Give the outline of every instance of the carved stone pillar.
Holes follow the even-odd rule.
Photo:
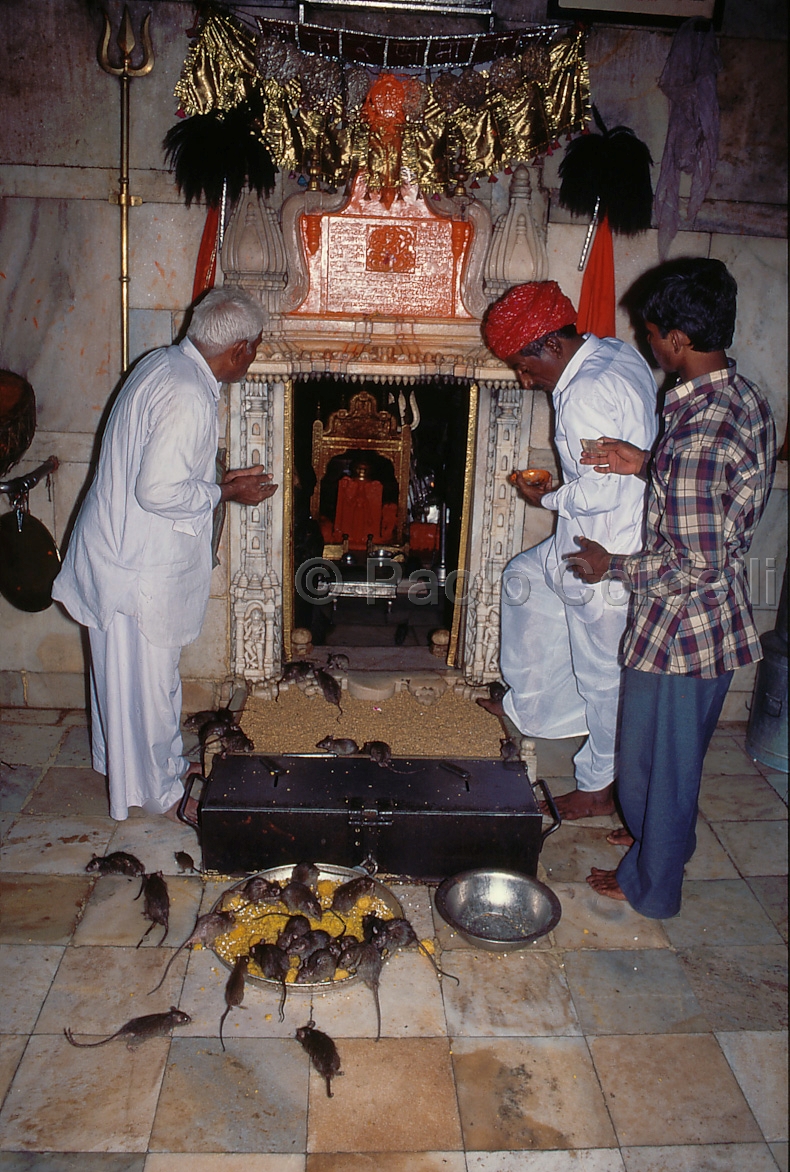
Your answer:
[[[547,208],[545,198],[540,191],[533,197],[529,168],[523,164],[518,164],[511,179],[508,211],[498,218],[495,224],[485,272],[485,289],[490,301],[496,299],[514,285],[530,281],[541,281],[547,279],[549,268],[546,244],[547,234]]]
[[[522,444],[522,414],[525,396],[515,384],[503,384],[491,391],[487,420],[481,415],[481,428],[486,440],[485,450],[478,446],[478,462],[485,461],[484,475],[477,477],[477,485],[484,485],[481,515],[476,512],[475,527],[480,536],[470,567],[471,585],[467,618],[464,663],[465,678],[469,684],[480,684],[499,677],[499,604],[502,573],[507,563],[519,550],[517,516],[524,509],[507,478],[518,465]]]
[[[259,298],[263,307],[271,314],[279,313],[282,294],[287,282],[287,264],[284,244],[277,213],[252,191],[240,198],[233,212],[224,240],[221,257],[226,284],[240,285]]]
[[[235,509],[232,513],[231,552],[233,571],[230,592],[232,623],[231,638],[234,675],[249,682],[255,694],[269,695],[271,682],[279,677],[281,668],[282,624],[282,497],[279,493],[258,505]],[[262,464],[277,477],[282,464],[282,384],[267,382],[248,375],[248,381],[232,390],[231,408],[231,455],[235,466]]]

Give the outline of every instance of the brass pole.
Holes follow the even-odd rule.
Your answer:
[[[141,77],[151,72],[154,64],[154,55],[150,35],[150,12],[144,19],[141,30],[143,46],[143,59],[140,65],[133,67],[130,60],[136,44],[127,5],[124,10],[118,37],[116,42],[121,52],[122,63],[119,67],[111,64],[108,51],[111,32],[110,18],[104,13],[105,25],[97,56],[101,68],[110,75],[118,77],[121,90],[120,162],[119,190],[110,194],[110,202],[119,204],[121,221],[120,243],[121,327],[121,374],[125,372],[129,362],[129,233],[128,210],[130,206],[139,206],[142,202],[140,197],[131,195],[129,189],[129,161],[130,81],[132,77]]]

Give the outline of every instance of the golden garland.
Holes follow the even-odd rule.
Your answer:
[[[431,83],[400,73],[408,91],[401,126],[401,165],[409,170],[424,191],[436,192],[460,178],[495,174],[516,161],[527,161],[553,147],[560,135],[582,131],[590,111],[589,73],[582,31],[566,33],[547,43],[545,31],[506,69],[499,58],[496,69],[438,74]],[[266,105],[264,118],[250,130],[259,136],[281,170],[312,174],[330,186],[341,186],[356,167],[365,167],[372,187],[389,186],[391,161],[366,113],[366,101],[359,101],[359,66],[355,69],[356,97],[344,103],[345,86],[337,93],[338,62],[306,55],[308,66],[293,77],[295,48],[289,47],[288,81],[262,76],[256,65],[257,38],[230,14],[214,13],[207,18],[187,56],[175,92],[186,116],[226,111],[240,104],[252,88],[263,94]]]

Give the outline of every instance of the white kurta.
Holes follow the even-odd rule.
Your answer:
[[[162,812],[172,806],[183,789],[179,780],[186,767],[179,730],[180,690],[177,667],[180,648],[198,637],[210,591],[212,513],[222,494],[216,480],[219,384],[201,354],[188,340],[145,356],[127,378],[112,409],[103,438],[96,476],[81,507],[53,593],[75,619],[90,629],[92,650],[92,734],[94,767],[109,774],[112,817],[126,818],[128,804]]]
[[[573,538],[584,535],[612,552],[635,552],[642,549],[645,483],[638,478],[596,473],[591,466],[580,465],[581,439],[605,435],[625,439],[643,449],[651,449],[657,430],[656,385],[649,367],[633,347],[616,339],[599,339],[589,334],[566,368],[553,393],[555,420],[554,440],[561,464],[563,485],[542,498],[542,506],[558,513],[555,534],[534,548],[516,556],[504,570],[502,591],[500,667],[510,690],[503,701],[506,714],[524,734],[549,739],[591,734],[574,760],[578,788],[598,791],[614,779],[616,730],[621,670],[617,657],[627,617],[627,594],[616,584],[587,585],[573,578],[561,557],[579,550]]]

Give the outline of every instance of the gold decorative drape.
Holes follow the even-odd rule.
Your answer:
[[[398,73],[399,79],[409,78],[410,88],[402,132],[401,161],[425,192],[437,192],[458,179],[495,174],[514,162],[527,161],[551,148],[560,136],[582,131],[590,111],[589,76],[582,32],[542,31],[522,34],[528,48],[513,59],[512,68],[492,71],[466,69],[461,75],[434,71],[433,76]],[[364,103],[352,95],[347,65],[289,48],[288,66],[281,69],[280,77],[270,76],[273,53],[258,53],[259,39],[236,18],[223,12],[208,15],[188,54],[175,92],[187,117],[233,109],[254,89],[263,95],[266,113],[250,130],[260,138],[281,170],[311,175],[334,187],[343,184],[355,168],[364,167],[374,188],[387,184],[385,155],[364,115]],[[338,93],[334,80],[340,67],[346,80]],[[267,38],[268,47],[282,48],[276,40]],[[354,82],[358,87],[360,70],[356,65]],[[261,73],[255,59],[266,62]]]

